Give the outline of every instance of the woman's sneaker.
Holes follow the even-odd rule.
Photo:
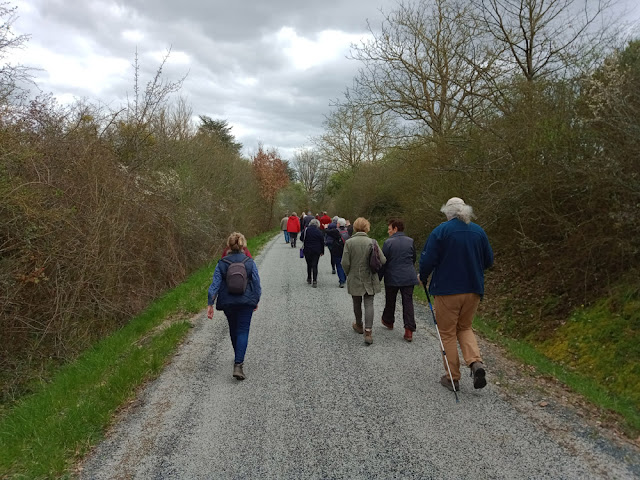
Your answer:
[[[243,370],[243,363],[238,363],[240,364],[234,364],[233,373],[233,377],[237,379],[238,380],[244,380],[245,376]]]

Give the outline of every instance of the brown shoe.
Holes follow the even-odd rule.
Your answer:
[[[386,327],[387,329],[392,330],[393,330],[394,326],[395,325],[387,323],[383,320],[385,319],[381,319],[381,321],[382,325]]]
[[[454,388],[452,386],[451,381],[448,375],[443,375],[440,380],[441,385],[442,385],[451,391],[454,391]],[[454,380],[455,391],[459,391],[459,382],[458,380]]]
[[[480,389],[485,387],[487,383],[486,379],[486,375],[485,366],[482,362],[477,361],[470,364],[471,375],[473,378],[474,389]]]
[[[403,338],[408,342],[411,342],[412,340],[413,333],[410,329],[406,328],[405,329],[405,333]]]
[[[372,331],[368,329],[364,331],[364,340],[366,344],[371,345],[373,342],[372,335]]]
[[[363,334],[364,332],[363,326],[358,324],[354,322],[352,325],[354,331],[355,331],[360,334]]]
[[[233,373],[233,377],[237,379],[238,380],[244,380],[245,376],[243,372],[243,364],[241,363],[239,364],[234,364]]]

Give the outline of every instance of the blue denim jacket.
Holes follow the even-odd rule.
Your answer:
[[[233,295],[228,292],[225,280],[227,270],[229,266],[226,262],[219,261],[214,272],[211,285],[208,290],[208,305],[213,305],[216,301],[216,309],[221,310],[233,306],[246,306],[257,307],[261,296],[261,285],[257,266],[252,258],[245,263],[248,277],[247,287],[243,295]],[[233,253],[226,256],[232,262],[242,261],[246,256],[242,253]]]

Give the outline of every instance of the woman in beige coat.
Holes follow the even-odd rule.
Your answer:
[[[363,217],[359,217],[353,224],[354,235],[346,241],[342,259],[342,266],[347,277],[347,292],[352,295],[354,312],[356,321],[352,325],[354,330],[359,333],[364,333],[364,339],[367,344],[372,344],[372,329],[374,313],[373,302],[375,293],[382,292],[378,274],[371,271],[369,264],[369,259],[374,240],[367,235],[370,229],[370,222]],[[382,264],[386,263],[386,257],[379,251]],[[362,306],[363,300],[365,313],[364,317],[364,329],[362,319]]]

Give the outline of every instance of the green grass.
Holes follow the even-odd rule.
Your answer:
[[[533,366],[539,374],[554,377],[593,404],[621,415],[626,423],[625,428],[628,434],[635,438],[640,432],[640,333],[640,299],[637,290],[621,289],[623,290],[597,303],[593,307],[576,311],[564,325],[554,332],[550,339],[538,344],[506,336],[502,332],[503,325],[492,319],[475,317],[474,329],[487,339],[502,346],[522,363]],[[422,287],[417,285],[413,297],[426,303],[426,296]]]
[[[141,314],[133,319],[124,327],[97,344],[73,362],[61,368],[49,383],[42,385],[37,392],[18,401],[0,420],[0,478],[57,478],[67,475],[74,463],[100,441],[116,410],[134,396],[138,386],[158,375],[190,328],[189,318],[206,307],[206,291],[216,265],[215,261],[193,274],[186,282],[156,300]],[[248,240],[248,246],[254,257],[277,232],[271,231]]]

